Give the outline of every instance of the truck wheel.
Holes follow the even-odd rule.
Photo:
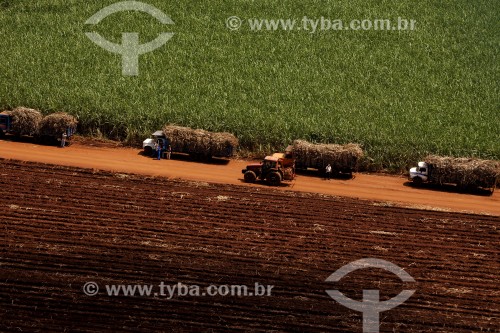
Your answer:
[[[244,178],[245,182],[250,183],[254,183],[256,181],[257,177],[255,173],[255,172],[249,170],[244,173]]]
[[[153,151],[152,147],[148,146],[147,146],[145,147],[144,148],[144,155],[148,156],[152,156],[153,152]]]
[[[268,176],[268,181],[270,185],[275,186],[279,186],[281,182],[281,175],[277,172],[271,172]]]
[[[422,178],[421,178],[417,176],[418,177],[413,178],[413,180],[412,180],[414,185],[417,186],[417,187],[422,185],[423,183],[423,182]]]

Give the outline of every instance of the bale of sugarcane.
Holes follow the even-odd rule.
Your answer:
[[[423,160],[429,165],[429,176],[431,181],[441,184],[448,183],[453,183],[463,187],[475,187],[494,188],[500,178],[500,161],[478,159],[476,158],[462,158],[443,156],[429,155]]]
[[[41,123],[40,121],[39,135],[43,136],[56,137],[60,137],[63,133],[67,133],[68,128],[72,132],[76,131],[76,129],[78,122],[75,117],[63,112],[59,112],[48,115],[42,119]]]
[[[335,144],[315,144],[302,140],[295,140],[293,143],[293,147],[292,152],[298,167],[309,168],[324,169],[329,163],[333,170],[346,172],[351,172],[357,169],[358,160],[363,156],[363,151],[360,145],[358,144],[351,143],[343,145]]]
[[[170,140],[170,144],[173,152],[179,152],[202,155],[206,157],[214,156],[217,157],[228,157],[232,156],[239,143],[237,138],[232,133],[216,133],[207,131],[200,129],[193,129],[188,127],[184,127],[172,125],[166,125],[163,129],[165,136]]]
[[[43,117],[40,111],[33,109],[22,107],[18,107],[11,111],[7,111],[3,112],[11,117],[11,131],[17,135],[35,136],[38,133],[39,125]]]

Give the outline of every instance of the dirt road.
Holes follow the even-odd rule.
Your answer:
[[[250,185],[243,183],[241,170],[249,161],[235,160],[228,163],[212,164],[202,163],[183,160],[163,160],[159,161],[140,155],[139,149],[123,148],[112,148],[92,147],[80,144],[74,144],[70,147],[63,149],[26,143],[6,141],[0,140],[0,158],[11,159],[88,168],[118,172],[139,174],[217,183],[264,187],[266,185]],[[500,216],[500,196],[498,192],[491,196],[456,193],[435,188],[422,188],[418,189],[408,186],[406,179],[402,177],[379,175],[357,174],[353,180],[333,180],[327,181],[315,176],[299,175],[292,184],[279,187],[284,190],[319,193],[393,203],[406,207],[489,214]]]

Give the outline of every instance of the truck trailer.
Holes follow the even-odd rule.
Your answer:
[[[291,148],[292,154],[295,160],[296,169],[316,169],[323,174],[327,165],[330,164],[333,174],[347,174],[351,176],[353,172],[357,170],[358,162],[363,155],[363,151],[360,145],[351,143],[351,144],[342,145],[336,144],[316,144],[301,140],[295,140]]]

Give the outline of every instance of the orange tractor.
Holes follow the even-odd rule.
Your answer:
[[[252,183],[259,179],[268,183],[273,186],[279,186],[283,180],[292,181],[295,177],[295,160],[291,153],[291,149],[287,149],[285,153],[276,153],[271,156],[266,156],[262,162],[257,164],[251,164],[242,170],[245,182]]]

